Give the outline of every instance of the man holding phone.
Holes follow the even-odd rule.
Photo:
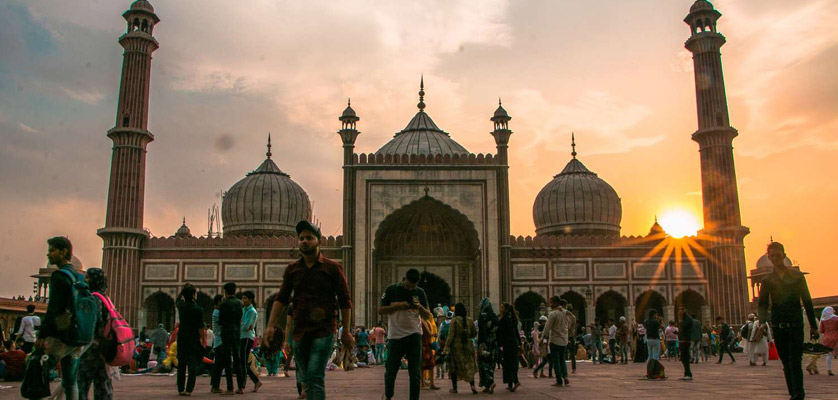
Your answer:
[[[396,377],[400,367],[401,358],[405,356],[408,362],[409,384],[409,400],[418,400],[421,386],[421,373],[422,331],[421,318],[432,318],[426,295],[423,289],[419,287],[420,273],[417,269],[409,269],[400,283],[389,286],[382,297],[378,312],[388,316],[388,356],[385,366],[385,398],[389,400],[394,396],[394,388]]]

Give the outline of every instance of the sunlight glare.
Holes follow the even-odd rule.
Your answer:
[[[667,211],[660,215],[659,219],[659,223],[665,231],[666,233],[675,238],[681,238],[687,236],[695,236],[701,227],[696,217],[691,213],[683,209],[673,209]]]

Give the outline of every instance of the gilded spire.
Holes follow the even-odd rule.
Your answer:
[[[271,148],[272,147],[271,142],[271,136],[269,132],[267,146],[267,150],[266,155],[268,159],[270,159],[272,155]]]
[[[420,80],[420,90],[418,94],[419,94],[419,102],[417,106],[419,108],[420,112],[423,112],[425,107],[424,98],[425,93],[424,90],[424,80],[423,73]]]
[[[575,141],[575,135],[572,131],[572,152],[571,154],[574,159],[576,159],[577,153],[575,149],[576,146]]]

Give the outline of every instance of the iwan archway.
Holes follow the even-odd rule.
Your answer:
[[[438,200],[427,195],[393,212],[383,220],[375,235],[372,271],[374,298],[379,299],[387,286],[400,281],[408,269],[417,268],[425,277],[433,275],[434,279],[423,282],[431,285],[437,282],[438,287],[424,287],[427,292],[445,291],[445,284],[450,287],[450,303],[464,303],[472,314],[482,292],[480,288],[481,276],[478,235],[473,223],[463,214]],[[367,309],[367,321],[378,321],[377,305]]]

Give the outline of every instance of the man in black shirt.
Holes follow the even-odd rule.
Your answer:
[[[734,334],[732,330],[728,324],[724,321],[723,317],[719,316],[716,319],[716,325],[721,327],[719,336],[718,340],[720,341],[719,350],[719,358],[716,364],[721,364],[725,353],[729,355],[731,359],[731,363],[735,363],[735,359],[731,351],[731,346],[733,342],[734,338]]]
[[[430,319],[432,315],[428,308],[428,303],[426,295],[423,289],[417,286],[420,279],[420,272],[415,269],[408,269],[401,283],[389,286],[382,297],[378,313],[389,315],[388,322],[388,357],[385,367],[385,398],[389,400],[394,396],[394,387],[402,356],[406,356],[408,362],[409,386],[409,400],[418,400],[421,382],[422,346],[422,325],[421,318]]]
[[[804,341],[803,332],[803,319],[800,308],[802,301],[811,330],[812,339],[818,339],[818,326],[815,318],[812,300],[804,275],[800,272],[792,269],[785,265],[786,256],[783,245],[778,242],[773,242],[768,245],[768,257],[774,266],[774,271],[762,280],[759,298],[759,320],[761,324],[768,320],[769,304],[771,308],[771,325],[779,357],[782,361],[786,383],[792,400],[803,399],[805,395],[803,384],[802,361],[803,345]]]
[[[691,380],[693,379],[690,367],[691,358],[690,355],[692,334],[694,321],[686,311],[685,307],[681,306],[678,313],[679,317],[681,320],[678,333],[680,356],[681,361],[684,367],[684,376],[681,380]]]
[[[244,377],[240,372],[242,363],[247,361],[241,359],[239,350],[240,344],[240,331],[243,303],[235,297],[237,287],[234,282],[229,282],[224,285],[225,299],[219,307],[219,320],[220,332],[216,333],[221,336],[222,344],[217,350],[216,360],[221,362],[213,370],[214,382],[219,382],[221,370],[225,370],[227,389],[223,394],[228,395],[234,394],[233,390],[232,375],[236,373],[238,393],[243,393]],[[232,357],[232,366],[229,364]]]
[[[650,312],[649,318],[643,323],[646,330],[646,338],[649,358],[648,363],[652,360],[660,360],[661,347],[660,334],[661,323],[657,318],[657,311],[653,309]]]
[[[198,364],[203,356],[203,346],[201,342],[201,332],[204,328],[203,309],[195,303],[196,293],[195,287],[187,282],[183,288],[177,306],[179,317],[179,326],[177,336],[178,367],[176,380],[178,391],[180,395],[190,396],[194,388],[197,375]],[[189,374],[186,381],[187,370]]]

